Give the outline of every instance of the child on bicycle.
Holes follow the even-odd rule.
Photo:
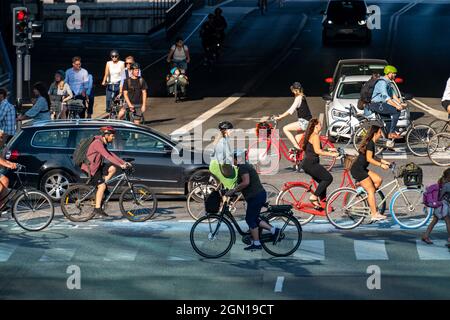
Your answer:
[[[178,81],[178,86],[182,94],[185,95],[186,93],[186,88],[189,83],[188,78],[184,72],[183,73],[181,69],[175,67],[170,70],[170,74],[166,77],[166,84],[169,96],[170,95],[174,95],[175,93],[175,83],[177,79]]]
[[[375,124],[370,127],[369,133],[364,138],[358,149],[359,154],[352,166],[350,171],[352,176],[362,187],[367,192],[372,221],[377,221],[386,219],[386,216],[380,214],[377,209],[375,197],[375,193],[382,183],[382,178],[376,173],[368,169],[369,164],[378,166],[385,170],[389,170],[390,162],[375,157],[376,143],[382,136],[381,124]]]
[[[428,244],[433,244],[433,242],[430,238],[430,234],[440,218],[445,220],[448,236],[447,243],[447,247],[450,247],[450,167],[443,172],[442,177],[437,181],[440,187],[439,198],[442,202],[442,206],[433,210],[434,212],[433,218],[426,231],[421,238],[422,241]]]
[[[262,248],[259,238],[259,227],[270,231],[274,236],[275,240],[278,236],[280,229],[273,227],[259,218],[261,210],[265,204],[267,199],[266,191],[261,183],[258,175],[254,167],[250,164],[246,163],[245,158],[245,152],[239,151],[234,153],[234,164],[238,169],[238,185],[226,193],[226,196],[231,196],[238,192],[241,192],[247,204],[246,215],[245,219],[249,227],[252,238],[253,239],[251,245],[243,249],[248,251],[261,250]]]

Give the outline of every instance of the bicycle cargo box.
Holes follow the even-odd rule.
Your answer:
[[[403,177],[404,185],[407,186],[420,186],[422,185],[423,175],[422,169],[417,165],[414,163],[410,163],[408,164],[402,168],[400,176]]]

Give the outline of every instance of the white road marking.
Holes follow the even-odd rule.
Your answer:
[[[407,155],[406,148],[404,147],[398,147],[393,149],[396,151],[392,151],[388,150],[383,151],[382,156],[383,159],[401,159],[405,160],[408,158]]]
[[[200,125],[216,114],[222,111],[226,108],[233,104],[241,98],[245,93],[236,93],[211,109],[201,115],[189,123],[171,133],[171,135],[180,135],[187,134],[191,130],[196,127]]]
[[[112,248],[110,249],[109,249],[106,255],[103,260],[106,261],[126,261],[130,262],[135,261],[137,254],[138,250],[134,249]]]
[[[282,276],[278,276],[277,279],[274,290],[274,292],[282,292],[283,285],[284,281],[285,278]]]
[[[416,240],[416,245],[418,253],[420,260],[450,260],[450,253],[449,249],[445,245],[447,242],[444,240],[433,240],[434,244],[430,245],[426,244],[420,240]]]
[[[421,101],[417,99],[413,99],[409,101],[412,104],[416,107],[430,114],[439,119],[446,120],[448,119],[448,115],[445,111],[441,110],[438,110],[427,105]]]
[[[321,261],[325,260],[325,247],[324,240],[303,240],[299,249],[294,253],[294,257],[301,259],[299,260],[316,261]]]
[[[354,249],[357,260],[389,260],[385,244],[385,240],[354,240]]]
[[[39,260],[41,262],[66,262],[71,260],[77,250],[74,248],[53,248],[51,249],[46,250]]]
[[[17,247],[16,245],[12,245],[3,243],[4,244],[0,244],[0,262],[4,262],[8,261],[11,256],[16,249]]]

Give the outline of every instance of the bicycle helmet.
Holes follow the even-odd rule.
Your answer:
[[[396,67],[395,67],[391,65],[387,65],[384,69],[384,74],[386,75],[390,73],[397,73],[397,71]]]
[[[291,89],[293,89],[302,90],[302,86],[300,82],[295,82],[291,85]]]
[[[114,49],[114,51],[113,49],[110,53],[110,56],[119,56],[119,52],[118,51]]]
[[[131,70],[136,69],[140,69],[140,65],[137,63],[133,63],[131,66]]]
[[[228,121],[224,121],[219,123],[218,128],[221,130],[225,130],[232,129],[233,127],[232,123]]]
[[[116,132],[115,128],[114,128],[111,126],[103,126],[105,127],[101,127],[100,130],[103,135],[110,134],[115,134]]]
[[[63,80],[64,78],[65,80],[65,72],[63,70],[59,70],[55,72],[55,74],[59,74]]]

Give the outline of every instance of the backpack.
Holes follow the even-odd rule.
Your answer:
[[[73,154],[73,161],[75,165],[76,166],[81,168],[82,164],[84,163],[88,165],[89,167],[89,162],[87,158],[87,152],[89,147],[96,137],[92,136],[82,139],[76,148]],[[90,177],[90,169],[88,173]]]
[[[423,195],[423,201],[424,205],[430,208],[438,208],[442,206],[443,202],[439,200],[440,186],[439,184],[434,184],[427,187],[426,190]]]
[[[359,110],[363,110],[365,106],[371,102],[373,93],[376,84],[380,79],[381,78],[373,79],[372,78],[363,84],[363,85],[360,92],[360,98],[358,102],[357,106]]]
[[[205,211],[210,214],[217,213],[219,212],[222,199],[222,197],[219,191],[215,190],[208,195],[207,196],[205,200]]]

